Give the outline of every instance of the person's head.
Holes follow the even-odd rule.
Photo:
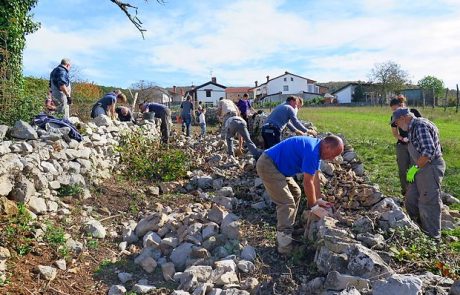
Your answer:
[[[139,109],[142,113],[145,112],[145,111],[147,108],[148,103],[146,102],[142,102],[144,103],[141,103],[138,105]]]
[[[191,100],[191,96],[187,96],[186,100],[189,101]]]
[[[286,104],[287,103],[293,107],[294,108],[296,108],[297,104],[297,97],[295,96],[288,96],[286,100]]]
[[[71,62],[69,58],[64,58],[62,59],[60,64],[66,68],[68,70],[70,70],[71,64]]]
[[[344,149],[344,145],[342,140],[340,137],[333,135],[329,135],[322,139],[320,143],[320,156],[321,160],[325,160],[330,161],[334,159],[336,157],[343,153]]]
[[[395,98],[392,98],[390,101],[390,106],[393,112],[394,111],[401,107],[406,107],[406,97],[405,99],[404,95],[399,95]]]
[[[120,106],[120,111],[123,116],[127,116],[129,113],[129,109],[126,107],[122,106],[121,108]]]
[[[414,117],[414,115],[406,108],[398,108],[393,112],[392,116],[392,120],[391,124],[395,123],[397,127],[400,128],[405,131],[408,131],[410,122],[411,122]]]
[[[199,101],[199,105],[202,105],[202,101]]]
[[[116,99],[117,97],[117,102],[120,103],[126,103],[127,101],[127,97],[126,99],[125,93],[124,95],[121,91],[117,94]]]
[[[301,97],[297,97],[296,104],[297,108],[300,109],[303,105],[303,99]]]
[[[225,98],[221,97],[220,96],[219,101],[221,101]]]
[[[246,93],[243,94],[243,99],[247,100],[248,98],[248,94]]]

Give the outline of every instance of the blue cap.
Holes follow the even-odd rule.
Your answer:
[[[392,117],[391,124],[393,124],[400,118],[409,114],[410,112],[408,108],[399,108],[393,112]]]

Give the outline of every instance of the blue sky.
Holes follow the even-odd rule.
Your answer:
[[[32,12],[35,20],[41,22],[41,29],[28,36],[24,56],[24,74],[46,78],[63,57],[69,57],[78,70],[78,76],[82,79],[109,86],[127,87],[143,79],[164,87],[202,84],[210,80],[211,75],[217,77],[217,82],[227,86],[253,86],[255,81],[264,82],[267,75],[274,77],[288,71],[320,82],[354,80],[368,81],[368,74],[375,64],[391,60],[401,65],[414,83],[428,74],[441,78],[450,89],[460,82],[460,0],[429,1],[387,0],[325,0],[321,1],[303,0],[167,0],[163,6],[154,1],[132,0],[139,8],[139,16],[147,30],[144,39],[119,8],[108,0],[40,0]]]

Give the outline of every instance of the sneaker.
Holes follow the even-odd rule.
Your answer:
[[[280,254],[290,254],[292,251],[292,236],[293,235],[282,232],[277,232],[276,234],[277,242],[278,246],[277,249]]]

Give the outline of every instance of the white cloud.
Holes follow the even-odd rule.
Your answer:
[[[319,81],[367,79],[367,74],[375,63],[393,60],[407,70],[415,82],[425,75],[431,74],[443,79],[449,87],[453,87],[458,77],[460,41],[460,2],[455,0],[429,1],[388,0],[354,1],[346,2],[335,0],[315,2],[269,0],[208,2],[185,1],[180,4],[157,6],[142,11],[141,17],[147,30],[144,41],[132,24],[111,6],[111,14],[106,13],[99,17],[92,17],[87,29],[65,32],[65,25],[42,21],[42,29],[28,37],[25,55],[25,71],[33,73],[46,72],[64,56],[72,58],[89,80],[102,81],[124,85],[140,79],[168,81],[172,85],[188,84],[192,79],[196,84],[209,80],[211,69],[220,82],[229,85],[243,85],[252,86],[255,80],[264,80],[266,75],[275,76],[282,74],[286,70]],[[74,0],[84,5],[88,0]],[[67,23],[78,20],[66,19]]]

